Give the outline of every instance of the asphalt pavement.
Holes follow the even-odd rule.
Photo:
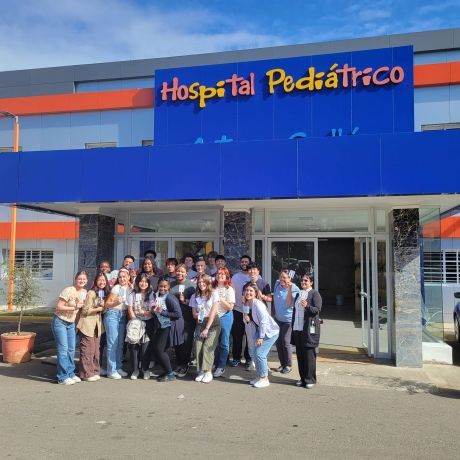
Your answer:
[[[94,383],[83,382],[69,387],[56,385],[53,352],[48,339],[38,343],[40,350],[29,363],[17,365],[0,363],[1,445],[1,458],[24,459],[134,459],[146,457],[172,459],[206,457],[227,459],[260,457],[272,459],[359,459],[402,458],[406,459],[459,458],[460,446],[460,367],[428,364],[420,369],[396,368],[390,363],[376,363],[365,356],[343,351],[322,350],[318,363],[318,385],[310,390],[296,387],[297,371],[284,375],[272,371],[270,388],[254,389],[247,383],[254,375],[241,367],[227,369],[225,377],[206,384],[194,382],[192,374],[183,379],[168,383],[126,379],[115,381],[104,378]],[[277,368],[276,353],[270,355],[270,368]],[[50,323],[37,322],[44,335]]]

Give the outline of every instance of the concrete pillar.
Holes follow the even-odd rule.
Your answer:
[[[239,270],[239,259],[244,254],[250,254],[251,240],[251,215],[249,211],[239,211],[235,212],[224,212],[224,254],[227,260],[227,265],[231,271],[235,271]]]
[[[95,275],[99,262],[104,259],[109,260],[113,267],[114,244],[115,224],[115,219],[108,216],[96,214],[79,215],[80,219],[79,252],[78,253],[78,269],[87,271],[91,282]]]
[[[394,345],[396,366],[409,367],[419,367],[423,366],[422,349],[421,298],[420,254],[419,233],[419,209],[399,209],[392,212],[392,243],[394,274],[394,305],[395,311],[394,318]]]

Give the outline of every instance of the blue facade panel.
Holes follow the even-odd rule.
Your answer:
[[[160,70],[156,71],[155,104],[155,141],[157,145],[191,144],[200,136],[207,144],[221,133],[238,141],[288,139],[294,134],[301,132],[306,137],[323,137],[339,131],[347,135],[357,127],[362,134],[413,132],[413,52],[412,47],[401,47],[323,55],[240,63]]]
[[[0,203],[142,201],[296,198],[438,194],[454,194],[460,191],[458,175],[460,168],[459,149],[460,131],[444,132],[406,133],[293,140],[238,142],[181,146],[160,146],[62,151],[6,153],[0,155],[0,167],[5,185],[0,188]]]

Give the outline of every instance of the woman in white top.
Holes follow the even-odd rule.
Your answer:
[[[230,271],[226,268],[217,269],[213,286],[218,295],[219,300],[217,312],[220,323],[220,329],[219,340],[215,355],[214,363],[216,367],[214,374],[214,377],[220,377],[224,374],[226,365],[228,359],[230,344],[230,335],[233,323],[233,310],[235,303],[235,292],[233,288],[230,284]]]
[[[84,304],[87,292],[85,288],[88,281],[87,272],[81,271],[76,274],[74,281],[74,285],[66,288],[59,294],[59,298],[51,325],[52,331],[56,342],[57,358],[57,379],[59,384],[70,385],[81,382],[81,379],[75,375],[75,367],[74,363],[76,338],[75,321],[78,313]]]
[[[255,283],[246,284],[243,295],[244,299],[243,312],[245,321],[252,321],[255,326],[256,332],[253,338],[248,337],[248,340],[254,340],[255,347],[254,352],[254,360],[258,376],[249,383],[256,388],[261,388],[269,386],[267,357],[271,348],[276,341],[279,335],[279,327],[274,320],[269,314],[266,306],[260,299],[260,291]]]
[[[197,286],[195,294],[191,297],[190,304],[193,316],[197,321],[195,332],[195,350],[198,374],[195,380],[198,382],[208,383],[212,381],[213,377],[211,372],[214,359],[214,354],[218,341],[220,326],[219,318],[217,313],[219,297],[216,291],[213,291],[211,278],[207,274],[202,274],[197,277]]]
[[[124,344],[126,325],[126,312],[127,308],[126,301],[131,290],[129,287],[130,277],[129,269],[121,268],[118,273],[118,283],[113,287],[105,304],[106,310],[104,317],[104,324],[106,332],[107,346],[107,378],[120,379],[128,375],[122,368],[123,342]]]

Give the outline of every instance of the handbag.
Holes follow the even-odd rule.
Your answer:
[[[125,342],[132,344],[138,344],[144,336],[145,332],[145,322],[138,318],[134,318],[129,320],[127,324],[126,331],[126,337]]]

